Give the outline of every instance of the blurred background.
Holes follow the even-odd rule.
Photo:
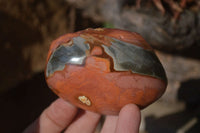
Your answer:
[[[200,0],[58,0],[54,1],[42,0],[0,0],[0,67],[0,133],[20,133],[33,121],[39,116],[42,111],[53,101],[58,97],[47,87],[44,77],[44,69],[47,54],[51,41],[64,34],[88,28],[106,27],[107,28],[119,28],[140,33],[145,39],[154,48],[166,71],[168,79],[168,87],[165,93],[159,100],[142,111],[142,121],[140,129],[141,133],[200,133]]]

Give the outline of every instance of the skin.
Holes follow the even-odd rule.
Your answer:
[[[79,109],[73,105],[59,98],[55,101],[47,108],[46,108],[37,120],[33,122],[30,126],[25,129],[24,133],[59,133],[63,131],[65,133],[79,133],[77,132],[86,133],[93,133],[95,130],[98,123],[100,119],[101,115],[93,112],[85,111]],[[106,116],[106,118],[104,124],[102,128],[101,133],[137,133],[139,132],[139,128],[141,116],[139,108],[136,105],[132,104],[128,104],[123,107],[120,112],[118,116]]]

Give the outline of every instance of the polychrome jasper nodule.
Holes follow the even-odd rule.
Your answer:
[[[48,86],[60,97],[83,109],[103,114],[116,115],[124,105],[131,103],[138,105],[141,109],[156,101],[164,92],[167,85],[167,79],[163,68],[159,60],[151,47],[139,34],[127,31],[116,29],[105,29],[100,28],[96,29],[88,29],[74,33],[70,33],[60,37],[52,43],[48,54],[45,75]]]

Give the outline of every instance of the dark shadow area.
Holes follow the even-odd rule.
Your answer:
[[[5,13],[0,11],[0,42],[1,46],[0,59],[1,63],[0,64],[2,65],[0,71],[0,90],[7,88],[5,87],[9,87],[13,86],[9,83],[15,84],[17,78],[18,79],[23,79],[24,75],[28,75],[29,72],[30,74],[30,60],[24,58],[23,51],[23,49],[29,46],[29,45],[33,45],[34,43],[42,41],[42,36],[40,32],[32,27],[29,26],[23,22]]]
[[[200,45],[196,44],[197,45],[192,45],[192,46],[183,50],[177,51],[166,52],[169,54],[180,56],[184,57],[191,58],[199,60],[200,58],[200,54],[199,53],[200,49]],[[164,50],[163,52],[165,52]]]
[[[10,89],[9,91],[5,93],[0,95],[0,105],[1,109],[0,118],[0,126],[1,124],[0,132],[3,133],[21,133],[30,123],[34,121],[49,104],[57,98],[57,97],[48,87],[45,81],[44,74],[42,73],[38,73],[31,79],[23,82],[14,88]]]
[[[197,122],[190,128],[185,132],[188,133],[199,133],[200,129],[200,79],[196,79],[198,80],[190,80],[182,83],[178,93],[178,99],[184,101],[186,105],[186,109],[183,111],[172,114],[167,115],[160,118],[156,118],[152,116],[146,118],[146,129],[148,133],[175,133],[180,129],[188,123],[193,119],[197,119]]]
[[[186,109],[189,110],[193,110],[200,107],[200,79],[196,80],[190,80],[183,83],[182,83],[178,93],[178,99],[185,102],[186,104]]]
[[[33,28],[35,27],[30,27],[30,25],[28,25],[20,20],[15,18],[14,17],[9,15],[4,12],[0,11],[0,19],[1,17],[0,26],[0,33],[1,37],[0,42],[3,43],[8,42],[14,45],[19,44],[16,46],[20,47],[24,45],[30,45],[36,42],[41,41],[42,41],[42,36],[41,32],[37,29]]]
[[[76,8],[76,12],[75,16],[76,16],[74,27],[74,31],[76,32],[77,31],[84,30],[88,28],[98,28],[102,27],[103,23],[99,22],[96,22],[91,19],[92,18],[84,17],[83,13],[82,15],[83,10],[77,9]]]

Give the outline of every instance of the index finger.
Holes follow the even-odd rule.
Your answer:
[[[78,109],[74,106],[60,98],[55,101],[46,109],[45,109],[41,115],[38,120],[37,120],[24,131],[24,133],[31,133],[35,132],[46,133],[57,133],[63,131],[72,121],[75,116],[76,116],[77,112]]]

